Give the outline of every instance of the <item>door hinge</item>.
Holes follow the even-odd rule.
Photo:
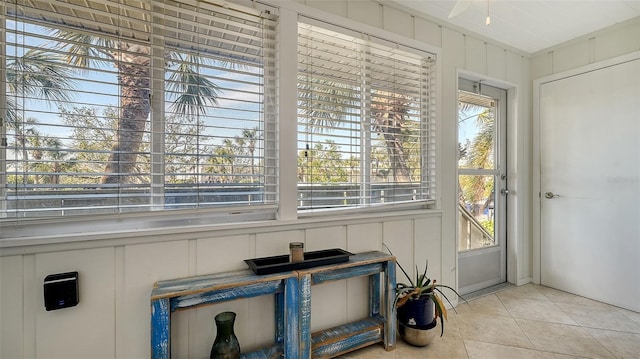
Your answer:
[[[1,138],[0,141],[0,146],[6,147],[7,146],[8,146],[7,138],[5,137],[6,138]]]

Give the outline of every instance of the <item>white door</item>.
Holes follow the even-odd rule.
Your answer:
[[[541,284],[640,312],[640,58],[622,63],[541,84],[539,105],[540,123],[540,152]]]
[[[501,89],[461,79],[459,85],[458,142],[459,151],[458,170],[459,202],[457,210],[458,224],[458,288],[462,295],[483,289],[506,281],[506,197],[507,193],[506,160],[506,92]]]

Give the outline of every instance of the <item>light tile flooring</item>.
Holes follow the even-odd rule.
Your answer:
[[[432,343],[425,347],[411,347],[399,338],[396,350],[386,352],[379,344],[344,355],[342,359],[361,358],[373,359],[382,358],[410,359],[414,358],[473,359],[565,359],[588,358],[640,358],[640,314],[539,285],[529,284],[519,287],[512,287],[459,304],[456,308],[457,314],[450,310],[443,337],[436,337]]]

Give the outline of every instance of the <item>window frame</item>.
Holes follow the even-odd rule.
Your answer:
[[[296,148],[296,131],[290,120],[296,118],[296,71],[287,71],[295,67],[296,42],[298,17],[303,16],[314,19],[324,26],[332,26],[357,32],[365,32],[381,39],[386,39],[408,47],[432,53],[439,59],[443,49],[424,42],[341,16],[323,12],[296,2],[276,2],[265,0],[262,4],[275,7],[279,18],[276,33],[278,54],[274,70],[277,76],[277,88],[273,114],[275,121],[269,124],[277,129],[277,158],[272,159],[276,164],[278,205],[255,213],[236,211],[232,208],[193,212],[185,211],[168,229],[162,218],[154,221],[154,216],[162,216],[161,212],[137,214],[127,218],[123,216],[97,216],[91,220],[105,227],[105,233],[88,224],[86,233],[80,230],[70,230],[66,224],[76,225],[74,220],[53,221],[47,220],[41,221],[28,228],[18,228],[12,223],[0,223],[0,247],[18,247],[35,244],[60,243],[91,240],[121,239],[123,243],[135,243],[151,240],[152,236],[160,241],[178,237],[185,238],[191,233],[215,231],[254,231],[259,228],[267,229],[279,224],[314,223],[339,220],[348,223],[379,218],[401,218],[429,213],[436,215],[442,211],[442,195],[439,189],[442,188],[440,131],[434,134],[436,155],[434,166],[436,175],[433,180],[438,190],[435,199],[422,203],[396,204],[379,207],[301,213],[297,211]],[[436,128],[441,128],[441,77],[443,65],[441,61],[436,61],[435,76],[436,96],[434,100],[436,117],[435,122]],[[251,1],[233,0],[227,3],[232,6],[236,3],[250,6],[257,3]],[[58,226],[60,230],[46,231],[51,225]],[[225,219],[209,221],[208,216]],[[0,146],[0,162],[2,159],[2,146]],[[310,216],[319,216],[324,218],[311,219]],[[121,227],[121,220],[129,224]],[[2,1],[0,11],[5,6]],[[236,216],[231,220],[228,215]]]
[[[336,37],[341,36],[352,37],[358,44],[354,51],[363,52],[359,48],[368,46],[378,51],[377,47],[386,47],[393,52],[395,50],[422,57],[423,61],[432,62],[425,74],[426,78],[419,81],[426,81],[429,94],[420,98],[420,133],[419,137],[420,145],[420,173],[419,188],[423,191],[417,195],[429,197],[406,201],[396,201],[385,203],[371,203],[371,189],[374,182],[370,180],[372,163],[371,154],[373,138],[373,130],[366,123],[371,116],[372,110],[371,98],[375,95],[370,92],[371,74],[367,73],[370,69],[363,70],[360,107],[362,108],[361,114],[360,145],[360,177],[365,179],[359,185],[359,203],[354,205],[309,207],[310,208],[297,208],[299,217],[309,217],[319,215],[386,211],[391,210],[426,209],[436,209],[439,184],[438,175],[439,138],[438,129],[440,89],[439,79],[440,69],[439,52],[419,46],[412,40],[402,39],[386,34],[379,35],[375,29],[367,29],[373,33],[368,33],[364,30],[357,32],[346,26],[333,24],[303,15],[298,15],[298,27],[315,27],[323,31],[337,32]],[[300,184],[298,182],[298,199],[302,196],[299,192]],[[302,116],[298,105],[298,118]],[[299,145],[297,151],[305,151]],[[299,120],[296,125],[302,126]]]
[[[0,227],[31,228],[35,224],[46,222],[50,225],[58,222],[63,223],[105,221],[121,221],[123,217],[136,217],[138,222],[145,217],[158,217],[163,211],[177,217],[202,216],[212,219],[224,214],[243,214],[245,220],[275,219],[277,205],[277,179],[275,173],[277,154],[277,109],[274,105],[277,101],[277,92],[276,81],[273,75],[277,66],[274,47],[275,36],[265,36],[262,43],[269,54],[261,66],[261,82],[264,89],[260,102],[261,114],[260,119],[263,136],[261,142],[265,144],[254,157],[259,157],[264,169],[261,197],[265,199],[259,204],[248,203],[239,205],[228,202],[205,207],[200,209],[172,210],[169,204],[165,203],[164,190],[167,185],[165,178],[169,174],[165,172],[166,156],[171,154],[164,151],[165,141],[164,137],[166,78],[165,55],[168,48],[162,40],[164,25],[153,20],[164,17],[163,12],[166,2],[161,0],[141,1],[149,6],[148,41],[150,63],[148,67],[150,87],[150,112],[147,122],[148,132],[150,137],[149,146],[150,165],[160,169],[151,169],[149,176],[149,192],[146,196],[147,200],[146,210],[133,212],[120,211],[110,214],[82,214],[75,216],[56,216],[23,218],[18,215],[7,216],[8,212],[9,193],[6,185],[8,180],[7,161],[8,144],[3,143],[0,147],[0,184]],[[233,4],[216,4],[205,1],[197,1],[198,8],[206,6],[208,11],[225,12],[236,12],[232,16],[262,18],[266,17],[273,19],[277,13],[276,9],[267,5],[249,8]],[[10,6],[3,2],[0,6],[2,27],[1,32],[0,50],[4,55],[6,47],[13,46],[18,47],[18,42],[8,43],[6,20],[23,22],[15,15],[9,14]],[[7,109],[7,97],[6,88],[3,84],[1,91],[0,109],[4,113]],[[6,143],[8,132],[6,121],[2,121],[0,136]],[[37,25],[47,22],[44,18],[38,21],[25,19],[25,23]],[[201,193],[196,190],[202,184],[199,181],[192,183],[198,197]],[[6,80],[7,72],[3,65],[0,73]],[[64,26],[52,21],[51,28],[60,28]],[[112,34],[106,33],[104,38],[113,38]],[[183,219],[186,225],[194,221]],[[140,224],[133,224],[131,228],[139,228]],[[224,223],[226,219],[218,219],[217,222]],[[15,29],[17,35],[23,33]],[[159,126],[161,131],[153,130]],[[171,0],[178,3],[183,0]],[[172,18],[179,22],[180,18]],[[81,19],[77,22],[88,21]],[[4,232],[0,238],[4,238]]]

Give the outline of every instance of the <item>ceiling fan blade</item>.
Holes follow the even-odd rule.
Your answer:
[[[460,14],[466,10],[470,5],[471,4],[471,0],[458,0],[452,10],[448,16],[449,20],[450,19]]]

